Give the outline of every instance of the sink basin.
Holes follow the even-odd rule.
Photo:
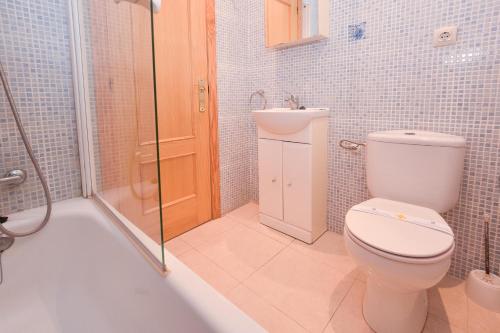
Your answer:
[[[274,108],[272,109],[254,111],[252,112],[254,116],[258,126],[268,132],[282,135],[295,133],[300,131],[306,127],[313,119],[317,118],[328,117],[328,109],[316,108],[311,108],[303,110],[294,110],[287,108]]]

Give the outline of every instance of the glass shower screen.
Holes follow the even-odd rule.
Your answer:
[[[92,129],[93,184],[92,189],[94,197],[109,209],[121,222],[131,236],[141,243],[164,270],[163,236],[159,176],[157,130],[155,100],[153,45],[151,13],[149,6],[126,1],[106,0],[79,0],[80,26],[83,42],[84,63],[87,80],[89,105]]]

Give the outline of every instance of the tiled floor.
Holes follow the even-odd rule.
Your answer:
[[[257,204],[250,203],[217,220],[209,222],[167,243],[167,249],[174,254],[201,277],[270,332],[316,332],[341,333],[372,332],[362,317],[362,300],[365,288],[365,276],[356,266],[345,251],[342,236],[331,232],[326,233],[312,245],[308,245],[258,223]],[[449,332],[500,332],[500,315],[486,311],[467,299],[463,281],[447,277],[438,286],[429,292],[429,314],[424,332],[444,333]]]

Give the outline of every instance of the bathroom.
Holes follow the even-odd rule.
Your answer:
[[[500,3],[495,0],[437,1],[233,0],[0,0],[0,61],[4,74],[0,97],[0,178],[10,178],[0,183],[0,216],[8,218],[1,230],[0,332],[410,332],[500,332],[500,228],[498,219],[500,188]],[[377,159],[384,171],[408,162],[407,169],[427,164],[408,152],[423,141],[443,169],[435,168],[420,177],[402,173],[415,185],[432,183],[436,188],[414,190],[403,183],[391,183],[401,195],[435,192],[447,176],[453,184],[445,209],[419,204],[449,232],[434,238],[437,231],[402,220],[410,232],[403,235],[365,225],[356,231],[358,210],[385,195],[374,194],[373,184],[387,183],[381,176],[373,178],[370,154],[388,132],[399,130],[398,147],[408,147],[389,164],[389,154]],[[396,237],[387,244],[415,251],[428,250],[442,240],[446,253],[436,276],[417,292],[404,291],[404,299],[417,294],[415,309],[405,311],[397,289],[377,298],[373,266],[360,265],[359,249],[349,239],[365,245],[368,230],[377,239]],[[316,187],[297,193],[292,204],[286,203],[288,180],[273,177],[263,186],[268,166],[286,174],[287,164],[308,175]],[[262,128],[268,120],[282,127],[304,118],[319,129],[308,144]],[[280,219],[264,219],[269,208],[284,214],[288,204],[292,219],[304,212],[304,202],[310,203],[312,232],[304,234],[280,224]],[[303,27],[282,40],[280,9],[299,7],[286,18]],[[425,278],[420,259],[399,252],[400,257],[411,258],[399,273]],[[12,100],[44,182],[37,174],[12,113]],[[285,150],[294,145],[318,147],[319,152],[286,159]],[[380,258],[400,264],[402,259],[387,259],[397,251],[372,244]],[[402,213],[413,221],[417,211],[401,203],[391,213]],[[488,256],[491,283],[481,283],[472,272],[485,271]],[[283,156],[266,149],[261,143],[279,143]],[[381,312],[375,314],[369,298],[380,304]],[[391,200],[418,204],[409,199],[388,196]],[[444,151],[458,152],[452,161]],[[11,100],[6,96],[5,84],[10,87]],[[11,238],[12,232],[30,235]],[[48,184],[49,201],[42,184]],[[487,228],[489,249],[485,250]]]

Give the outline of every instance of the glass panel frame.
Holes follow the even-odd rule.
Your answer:
[[[135,242],[159,271],[166,272],[162,212],[160,176],[155,72],[153,11],[147,6],[122,1],[118,3],[114,0],[79,0],[70,2],[73,33],[74,64],[76,76],[75,87],[79,120],[80,140],[86,148],[79,150],[86,156],[82,159],[85,168],[90,169],[83,175],[84,191],[92,193],[92,197],[108,211],[131,240]]]

